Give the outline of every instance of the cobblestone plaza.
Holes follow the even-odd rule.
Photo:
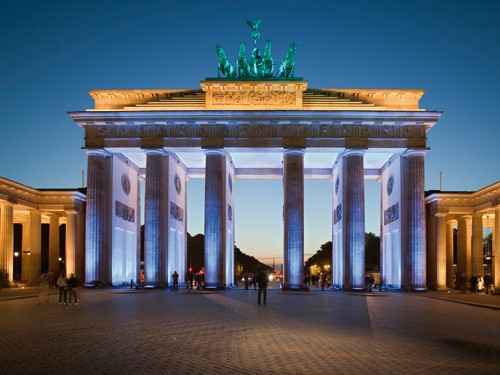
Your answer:
[[[39,374],[60,372],[78,374],[305,374],[500,374],[500,325],[499,296],[450,294],[457,299],[491,306],[468,305],[427,297],[451,296],[445,293],[431,292],[418,294],[392,293],[353,294],[316,290],[306,293],[284,293],[275,287],[269,289],[267,306],[257,306],[257,291],[237,288],[220,292],[145,290],[138,291],[123,289],[79,290],[81,300],[78,306],[59,306],[56,294],[47,294],[46,289],[40,296],[17,295],[15,290],[3,291],[0,300],[2,339],[0,343],[0,374]]]

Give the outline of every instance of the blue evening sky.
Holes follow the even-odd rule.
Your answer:
[[[239,42],[251,43],[246,19],[263,18],[261,43],[267,39],[273,42],[273,57],[282,58],[292,41],[298,44],[295,75],[308,80],[310,88],[385,88],[426,89],[420,107],[445,113],[428,135],[429,152],[426,157],[426,189],[439,189],[439,171],[443,173],[443,190],[476,190],[500,180],[498,145],[500,138],[498,91],[500,87],[500,1],[426,1],[292,1],[201,1],[127,1],[18,0],[3,3],[0,15],[0,101],[1,105],[0,176],[37,188],[72,188],[81,186],[81,171],[86,169],[86,157],[83,151],[83,132],[66,113],[93,107],[87,89],[199,88],[199,80],[216,75],[215,43],[223,45],[229,57],[235,59]],[[237,180],[236,185],[236,243],[246,253],[262,258],[280,257],[282,253],[282,184],[280,180]],[[331,181],[306,180],[305,227],[306,254],[312,254],[325,242],[331,239]],[[203,180],[192,179],[188,184],[188,229],[191,234],[203,232]],[[379,189],[377,181],[367,181],[366,196],[367,231],[379,233]]]

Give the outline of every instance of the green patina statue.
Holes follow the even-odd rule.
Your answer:
[[[296,43],[291,43],[293,44],[289,47],[285,60],[281,63],[277,76],[279,78],[284,78],[293,77],[293,73],[295,65],[295,63],[294,58],[297,46]]]
[[[251,68],[246,58],[246,49],[245,44],[241,42],[239,45],[239,53],[237,61],[238,75],[241,78],[248,78],[252,76],[251,69]]]
[[[294,42],[288,50],[285,60],[282,61],[275,77],[274,72],[274,61],[271,52],[271,41],[267,39],[264,50],[264,54],[257,46],[257,42],[260,37],[260,33],[258,29],[262,23],[262,19],[252,21],[247,19],[247,23],[252,29],[250,36],[254,42],[255,46],[252,51],[250,61],[246,60],[246,48],[244,43],[239,43],[239,53],[236,63],[237,71],[229,61],[222,46],[216,44],[216,52],[219,58],[218,71],[218,77],[221,78],[221,75],[226,78],[279,78],[283,79],[293,77],[295,64],[294,59],[297,46]]]
[[[221,73],[228,78],[232,78],[236,77],[236,73],[234,68],[228,60],[224,50],[221,45],[216,45],[216,52],[219,58],[218,72],[218,76],[219,78]]]

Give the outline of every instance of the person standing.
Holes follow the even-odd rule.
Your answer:
[[[69,276],[67,283],[68,284],[69,300],[69,305],[73,304],[72,303],[72,298],[74,298],[74,301],[75,305],[78,305],[77,294],[76,289],[78,282],[76,278],[74,277],[73,273],[70,273]]]
[[[57,285],[59,289],[59,304],[61,305],[63,300],[65,305],[67,305],[67,286],[68,288],[67,278],[65,277],[65,273],[66,272],[62,271],[57,281]]]
[[[188,285],[190,289],[193,289],[194,275],[192,270],[190,269],[188,273],[188,278],[187,276],[188,281]]]
[[[268,277],[264,271],[260,271],[254,278],[256,282],[258,285],[258,305],[262,304],[261,303],[261,297],[263,294],[263,304],[266,305],[267,299],[267,291],[268,281],[269,281]]]
[[[174,291],[178,290],[178,284],[179,286],[178,282],[179,276],[177,272],[175,270],[173,274],[172,273],[173,285],[173,289]]]
[[[474,294],[476,294],[478,289],[478,282],[479,280],[477,275],[475,274],[473,274],[470,279],[471,288],[471,292]]]

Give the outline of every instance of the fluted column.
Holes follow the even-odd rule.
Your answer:
[[[50,215],[49,239],[49,271],[57,272],[62,265],[64,264],[60,264],[59,259],[60,256],[59,247],[60,242],[59,237],[59,216],[55,215]]]
[[[469,249],[468,242],[469,237],[467,232],[468,222],[471,218],[466,216],[458,218],[457,233],[457,275],[461,275],[463,273],[467,278],[470,276],[469,273],[470,255],[468,249]]]
[[[479,275],[483,276],[483,231],[482,214],[474,214],[472,217],[472,221],[471,256],[471,270],[472,274]]]
[[[109,221],[110,210],[109,191],[109,182],[110,178],[109,161],[109,156],[104,150],[93,150],[87,152],[88,157],[87,180],[86,217],[86,251],[85,255],[86,273],[85,278],[86,282],[92,282],[99,281],[107,283],[111,281],[110,265],[109,232],[110,234]]]
[[[437,289],[445,289],[447,285],[447,235],[446,214],[436,214],[436,245],[437,249],[436,256],[436,275]]]
[[[30,268],[30,280],[35,281],[41,274],[41,213],[38,211],[31,211],[30,214]]]
[[[224,243],[225,232],[224,230],[225,216],[226,192],[225,173],[226,157],[224,151],[220,149],[205,149],[206,160],[205,175],[205,283],[205,287],[210,288],[215,288],[224,286],[224,280],[225,276],[224,267],[224,252],[225,248]]]
[[[345,190],[344,195],[344,206],[345,254],[345,270],[344,274],[346,278],[345,284],[347,289],[360,290],[365,288],[365,225],[364,198],[364,167],[363,163],[364,155],[364,151],[360,150],[347,150],[343,156],[343,177]]]
[[[7,202],[0,205],[0,272],[4,273],[4,278],[6,275],[9,282],[13,281],[14,274],[13,263],[14,241],[13,205]]]
[[[412,150],[405,153],[404,158],[406,185],[406,203],[408,208],[407,222],[408,226],[407,251],[404,258],[406,263],[404,268],[407,274],[404,280],[404,287],[408,289],[417,290],[426,290],[426,251],[425,240],[426,236],[425,229],[425,190],[424,159],[425,151]]]
[[[164,286],[168,284],[168,276],[166,276],[168,235],[168,155],[164,150],[147,150],[145,198],[145,218],[144,237],[145,283],[149,285]]]
[[[284,287],[291,289],[299,289],[303,287],[304,242],[304,150],[300,149],[288,149],[284,151],[283,170],[284,198]]]
[[[454,288],[454,280],[453,276],[454,272],[454,243],[453,228],[455,224],[455,221],[448,221],[446,224],[446,283],[447,288]]]
[[[65,244],[66,251],[65,258],[66,273],[73,273],[76,277],[76,260],[77,238],[77,211],[67,211],[66,229]]]

